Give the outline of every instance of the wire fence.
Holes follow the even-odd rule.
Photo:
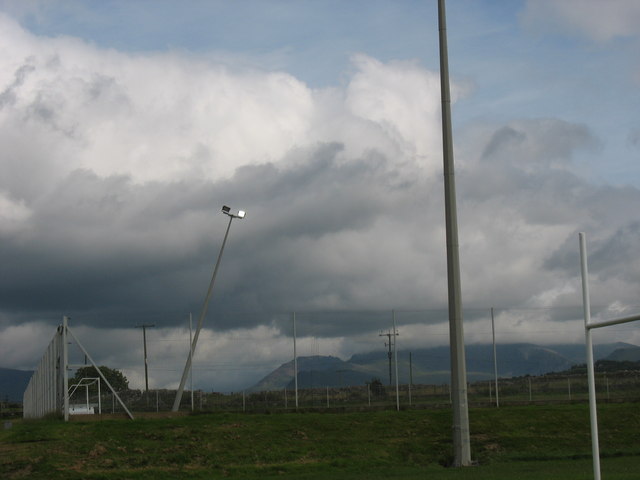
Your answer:
[[[282,411],[394,409],[399,398],[400,409],[443,408],[448,407],[451,401],[449,384],[430,385],[416,384],[398,385],[398,398],[395,387],[376,384],[369,384],[364,386],[306,388],[298,390],[298,407],[295,401],[295,391],[287,389],[267,391],[222,393],[201,391],[185,391],[180,411],[209,412],[231,411],[236,412],[271,412]],[[557,403],[588,402],[588,387],[586,374],[551,374],[533,377],[529,376],[498,380],[499,405],[535,405]],[[623,371],[597,375],[597,394],[599,403],[640,401],[640,371]],[[176,391],[163,389],[146,392],[141,390],[120,391],[119,395],[133,412],[170,412],[175,397]],[[111,393],[102,394],[100,398],[95,393],[87,396],[85,391],[78,391],[69,399],[73,414],[98,414],[98,404],[102,414],[125,414]],[[468,384],[469,405],[478,407],[497,406],[495,381],[480,381]],[[193,410],[190,405],[193,393]]]

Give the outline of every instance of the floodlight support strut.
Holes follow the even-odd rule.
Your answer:
[[[195,352],[197,343],[212,294],[214,286],[220,263],[228,236],[231,224],[234,218],[240,218],[234,215],[229,215],[229,220],[221,247],[217,259],[207,293],[200,314],[196,330],[193,339],[190,350],[173,406],[172,411],[177,412],[180,406],[185,384],[191,370],[192,356]]]

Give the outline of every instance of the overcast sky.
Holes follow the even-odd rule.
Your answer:
[[[436,0],[365,1],[63,0],[0,1],[0,367],[33,369],[64,314],[99,362],[123,369],[137,387],[143,383],[141,332],[133,326],[151,322],[157,327],[148,333],[152,387],[176,386],[188,347],[188,314],[198,315],[227,223],[221,205],[247,210],[246,220],[234,220],[196,360],[203,389],[238,389],[291,356],[291,311],[300,312],[302,354],[350,354],[385,347],[376,332],[388,326],[394,308],[408,348],[446,343],[446,274]],[[495,307],[502,341],[579,342],[582,338],[578,231],[587,232],[593,302],[602,316],[638,311],[640,278],[640,3],[635,0],[448,0],[447,9],[463,297],[467,342],[487,342],[488,308]],[[640,341],[637,324],[597,333],[596,341]]]

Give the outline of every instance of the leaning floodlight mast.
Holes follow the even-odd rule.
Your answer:
[[[230,206],[224,205],[221,211],[229,217],[229,221],[227,227],[214,269],[210,283],[198,321],[197,326],[182,376],[173,406],[172,411],[178,411],[181,402],[185,384],[191,369],[192,357],[196,347],[199,336],[212,294],[217,274],[229,232],[232,221],[236,218],[241,219],[246,216],[246,212],[240,209],[236,212],[232,212]]]

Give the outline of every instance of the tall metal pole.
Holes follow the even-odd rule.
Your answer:
[[[388,357],[389,383],[390,387],[392,384],[392,362],[393,352],[392,348],[393,346],[392,339],[392,335],[393,335],[390,330],[386,333],[380,333],[379,336],[388,336],[388,342],[385,342],[385,345],[388,349],[387,355]]]
[[[597,412],[593,355],[592,336],[590,326],[591,321],[590,300],[585,234],[580,232],[579,237],[581,268],[584,318],[587,368],[589,388],[589,401],[593,465],[594,480],[600,480],[601,476],[600,467],[599,440],[597,417]]]
[[[295,403],[296,411],[298,408],[298,372],[297,361],[296,338],[296,315],[293,311],[293,335],[294,357],[294,374],[295,396]]]
[[[194,412],[194,402],[193,379],[193,366],[191,361],[190,367],[190,371],[189,375],[190,379],[191,405],[191,411]],[[190,311],[189,318],[189,325],[190,343],[189,341],[190,348],[190,352],[189,354],[192,360],[193,353],[192,338],[192,314]]]
[[[496,401],[496,407],[499,407],[499,390],[498,379],[497,360],[496,345],[495,332],[494,309],[495,308],[491,307],[491,312],[492,334],[493,350],[494,372],[495,383]]]
[[[191,366],[192,360],[192,356],[195,351],[200,332],[204,321],[215,282],[216,277],[227,239],[232,221],[234,217],[230,215],[229,220],[222,244],[215,266],[210,283],[201,312],[199,318],[195,334],[192,342],[191,349],[182,376],[181,380],[172,409],[173,412],[178,411],[182,397],[185,385]]]
[[[446,228],[449,312],[453,422],[454,466],[471,466],[470,440],[468,410],[466,373],[461,294],[457,217],[451,116],[446,25],[445,0],[438,0],[441,92],[442,110],[443,152]]]
[[[396,321],[395,310],[392,311],[393,329],[394,340],[393,343],[394,360],[395,370],[395,377],[396,399],[396,408],[398,412],[400,410],[399,391],[398,366],[397,355],[397,350],[396,345],[398,340],[395,338],[398,334],[396,330]]]
[[[413,382],[412,367],[412,352],[409,352],[409,405],[412,405],[412,386]]]
[[[149,392],[148,377],[148,364],[147,353],[146,332],[146,328],[155,327],[155,324],[143,324],[141,325],[137,325],[136,328],[142,328],[143,334],[144,361],[145,377],[145,386],[147,397]],[[147,400],[148,402],[148,397]]]

